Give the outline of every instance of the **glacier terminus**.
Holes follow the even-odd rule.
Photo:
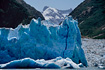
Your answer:
[[[3,68],[3,66],[2,65],[6,63],[7,67],[9,66],[7,65],[17,61],[12,61],[15,60],[20,61],[28,59],[29,62],[39,62],[34,60],[41,59],[42,59],[46,60],[44,64],[46,64],[48,62],[47,60],[57,59],[57,57],[62,59],[59,60],[65,59],[65,63],[67,59],[69,59],[76,64],[78,64],[82,63],[84,67],[85,66],[88,66],[85,56],[84,52],[81,46],[82,45],[81,40],[81,35],[80,31],[78,27],[78,23],[76,19],[75,21],[71,16],[66,16],[64,20],[60,25],[56,25],[50,24],[50,22],[46,20],[41,21],[41,20],[39,17],[36,21],[36,19],[32,19],[30,23],[31,24],[25,25],[18,25],[18,27],[14,29],[10,28],[0,28],[0,67]],[[53,61],[53,63],[57,64],[58,66],[56,67],[60,68],[62,67],[62,66]],[[43,60],[42,63],[43,65]],[[39,64],[41,64],[40,62]],[[20,60],[21,59],[23,60]],[[10,62],[11,61],[13,62]],[[7,63],[8,62],[10,63]],[[4,67],[5,69],[5,66]]]

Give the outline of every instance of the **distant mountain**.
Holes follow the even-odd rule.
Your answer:
[[[41,17],[43,20],[44,18],[41,13],[29,5],[27,4],[22,0],[0,0],[0,27],[10,27],[15,28],[16,27],[21,23],[25,24],[23,23],[28,24],[32,18],[36,18]]]
[[[104,38],[105,40],[105,1],[103,0],[86,0],[83,2],[68,15],[72,15],[74,17],[72,18],[78,19],[79,23],[79,25],[81,32],[83,36],[87,36],[93,38]]]
[[[58,24],[65,19],[63,18],[70,13],[71,13],[72,9],[71,8],[67,10],[60,10],[46,6],[43,8],[43,12],[42,13],[46,20],[48,20],[56,24]]]

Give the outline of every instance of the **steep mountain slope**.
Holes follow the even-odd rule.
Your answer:
[[[28,24],[33,17],[36,18],[41,17],[43,20],[44,18],[41,13],[34,9],[34,8],[27,4],[22,0],[0,0],[0,27],[10,27],[14,28],[18,26],[18,24],[22,23],[25,24],[23,23]]]
[[[63,18],[70,13],[71,13],[72,9],[71,8],[67,10],[60,10],[46,6],[43,8],[43,12],[42,13],[46,20],[48,20],[52,22],[53,23],[58,24],[65,19]]]
[[[44,18],[40,12],[38,11],[33,7],[27,4],[25,1],[21,0],[15,0],[22,5],[22,6],[26,8],[30,15],[36,17],[34,18],[38,18],[40,15],[40,18],[44,19]]]
[[[86,0],[83,2],[68,15],[72,15],[75,19],[77,18],[79,22],[79,26],[82,34],[83,36],[87,36],[93,38],[105,38],[105,1],[103,0]]]

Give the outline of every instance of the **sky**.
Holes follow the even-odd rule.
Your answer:
[[[42,12],[42,11],[44,7],[45,6],[49,6],[53,8],[55,8],[61,10],[66,10],[72,8],[73,9],[77,7],[80,3],[84,1],[85,0],[24,0],[24,1],[32,6],[37,10],[41,12]]]

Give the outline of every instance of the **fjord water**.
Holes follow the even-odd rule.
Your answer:
[[[103,70],[105,69],[100,69],[97,67],[88,67],[86,68],[73,69],[42,69],[38,68],[34,69],[18,69],[21,70]],[[0,69],[1,70],[12,70],[10,69]],[[19,70],[17,69],[11,69],[14,70]]]

